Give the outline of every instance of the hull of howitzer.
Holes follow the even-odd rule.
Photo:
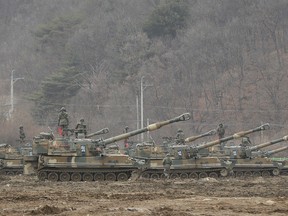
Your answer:
[[[133,171],[137,170],[137,166],[136,166],[134,161],[130,159],[127,155],[119,154],[114,154],[110,155],[89,156],[88,157],[82,156],[42,156],[39,160],[39,166],[37,174],[39,179],[43,180],[47,179],[51,181],[102,181],[106,180],[111,181],[124,181],[128,180],[131,176]]]

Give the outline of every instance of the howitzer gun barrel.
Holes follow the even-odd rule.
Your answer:
[[[109,133],[109,129],[108,128],[104,128],[96,132],[88,134],[87,136],[86,134],[86,138],[88,138],[98,135],[105,134]]]
[[[284,151],[288,149],[288,146],[286,146],[272,150],[268,151],[265,155],[266,156],[270,156],[279,152],[280,152]]]
[[[181,115],[172,119],[164,121],[151,124],[144,128],[136,130],[113,137],[103,140],[102,141],[102,142],[104,145],[116,142],[120,140],[123,140],[136,135],[149,131],[153,131],[158,129],[166,125],[168,125],[176,122],[185,121],[189,120],[191,116],[190,113],[185,113]]]
[[[285,136],[279,139],[274,140],[269,142],[264,143],[251,147],[249,147],[249,150],[252,151],[258,150],[265,147],[278,143],[283,141],[287,141],[288,140],[288,136]]]
[[[201,145],[196,148],[200,149],[198,150],[210,147],[230,140],[237,139],[246,135],[250,134],[254,132],[266,130],[270,128],[269,122],[260,126],[250,130],[238,132],[231,136],[225,137],[224,138],[209,142],[205,144]]]
[[[216,130],[215,129],[210,131],[209,131],[205,133],[201,134],[197,136],[192,136],[185,139],[185,143],[190,142],[192,142],[198,139],[203,137],[215,135],[216,134]]]

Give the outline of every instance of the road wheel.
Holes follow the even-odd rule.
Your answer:
[[[272,172],[274,176],[278,176],[280,173],[279,169],[275,168],[275,170],[274,168]]]
[[[208,177],[208,174],[206,172],[202,172],[200,173],[199,174],[199,178],[204,178]]]
[[[142,178],[149,179],[150,177],[149,173],[145,172],[147,173],[144,172],[141,176]]]
[[[246,171],[245,173],[244,171],[244,176],[247,177],[252,177],[252,172],[250,171]]]
[[[23,171],[16,171],[16,175],[22,175],[23,173]]]
[[[192,179],[198,179],[198,174],[195,172],[193,172],[189,174],[189,178]]]
[[[70,174],[66,172],[64,172],[60,174],[60,181],[65,182],[66,181],[70,181]]]
[[[58,181],[58,174],[56,172],[52,172],[48,174],[48,180],[51,181],[55,181],[53,182]]]
[[[120,181],[127,181],[128,179],[128,177],[126,173],[119,173],[117,177],[117,180]]]
[[[253,173],[253,177],[260,177],[261,176],[261,172],[260,171],[256,171],[254,172]]]
[[[170,175],[170,179],[174,179],[179,178],[179,175],[177,173],[173,173]]]
[[[93,175],[90,173],[84,173],[83,176],[83,181],[88,181],[86,182],[93,181]]]
[[[116,181],[116,175],[113,173],[109,173],[105,175],[107,176],[104,178],[108,181]]]
[[[209,172],[209,177],[217,179],[218,178],[218,174],[215,172],[211,172],[210,174]]]
[[[270,172],[266,170],[267,171],[263,171],[262,174],[263,177],[269,177],[270,176]]]
[[[237,179],[238,178],[243,177],[244,173],[241,171],[237,171],[236,174]]]
[[[102,173],[95,173],[94,176],[94,180],[97,181],[104,181],[104,174]]]
[[[5,174],[9,176],[13,176],[14,174],[14,172],[13,171],[9,171]]]
[[[159,179],[159,175],[157,173],[153,173],[153,175],[152,173],[150,178],[153,179]]]
[[[38,179],[41,181],[45,181],[46,178],[47,180],[47,172],[43,171],[39,171],[38,174]]]
[[[81,181],[81,174],[79,173],[73,173],[71,176],[71,180],[75,182],[77,182]]]
[[[187,173],[181,173],[180,176],[181,179],[188,179],[188,177],[189,177]]]

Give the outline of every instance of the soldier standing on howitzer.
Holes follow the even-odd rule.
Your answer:
[[[179,128],[177,131],[176,138],[176,144],[180,145],[183,144],[184,144],[185,140],[185,136],[183,130]]]
[[[85,138],[87,134],[86,124],[84,124],[84,119],[82,118],[81,117],[80,122],[78,122],[76,126],[74,131],[75,133],[75,137],[78,138],[78,134],[82,134],[85,136],[82,138]]]
[[[241,141],[240,147],[241,146],[243,147],[252,146],[252,144],[249,137],[248,136],[244,136]]]
[[[23,126],[21,124],[19,128],[19,133],[20,143],[24,143],[24,141],[26,137]]]
[[[59,130],[60,135],[64,136],[68,136],[68,128],[69,122],[68,115],[65,108],[63,106],[60,110],[60,112],[58,116],[58,126],[60,126],[60,132]]]
[[[220,139],[224,138],[225,132],[225,131],[224,127],[222,123],[220,123],[217,129],[217,133],[219,138]]]
[[[217,129],[218,138],[220,139],[224,138],[225,133],[225,129],[222,123],[220,123]],[[221,142],[220,145],[220,149],[223,150],[224,148],[225,143],[223,142]]]
[[[165,158],[164,158],[162,162],[164,169],[164,175],[166,179],[169,179],[170,173],[170,168],[172,164],[172,159],[170,158],[170,154],[167,154]]]

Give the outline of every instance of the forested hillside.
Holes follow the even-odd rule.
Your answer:
[[[74,127],[80,118],[84,118],[91,132],[107,127],[111,130],[109,136],[122,133],[126,125],[131,131],[140,125],[140,87],[142,79],[144,104],[144,126],[149,118],[150,123],[171,118],[185,112],[192,113],[192,119],[188,122],[175,124],[150,135],[156,140],[164,136],[174,136],[178,127],[182,128],[188,137],[217,127],[220,122],[227,126],[226,133],[231,134],[239,130],[249,129],[266,122],[272,125],[271,131],[264,134],[272,138],[286,135],[288,95],[287,81],[288,12],[288,2],[284,0],[155,0],[56,0],[0,0],[0,117],[1,131],[0,142],[12,142],[17,138],[19,124],[24,125],[27,135],[30,139],[39,132],[51,128],[56,130],[58,110],[65,105],[71,119],[71,127]],[[12,71],[14,71],[14,109],[10,116],[11,106],[10,84]]]

